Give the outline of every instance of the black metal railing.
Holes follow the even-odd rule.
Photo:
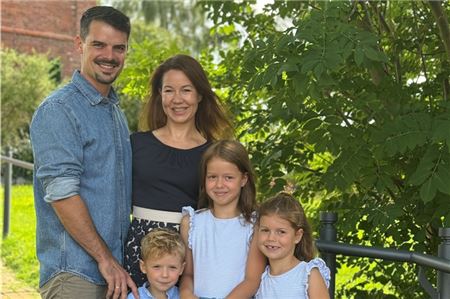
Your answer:
[[[9,156],[5,156],[1,155],[1,164],[6,163],[4,174],[4,196],[3,219],[3,233],[2,235],[5,239],[9,233],[10,225],[10,210],[11,206],[12,176],[13,169],[12,168],[13,165],[23,168],[33,170],[33,164],[28,162],[23,161],[12,158],[12,153],[13,152],[9,151]]]
[[[338,218],[336,213],[330,212],[321,212],[320,217],[321,224],[320,235],[320,239],[316,241],[316,245],[321,253],[322,257],[330,269],[331,273],[331,278],[329,291],[331,299],[334,299],[335,289],[336,261],[336,254],[350,256],[374,258],[398,262],[403,262],[414,263],[419,265],[418,281],[432,299],[450,299],[450,228],[439,228],[439,235],[442,241],[439,246],[438,257],[410,251],[386,248],[374,247],[348,244],[336,242],[337,236],[337,231],[335,225]],[[422,267],[428,267],[437,270],[437,288],[434,288],[426,278]]]
[[[321,224],[320,235],[320,239],[316,241],[316,245],[321,253],[321,255],[331,271],[331,278],[329,290],[331,299],[335,299],[336,254],[350,256],[374,258],[398,262],[404,262],[419,264],[419,270],[418,279],[425,291],[429,294],[432,299],[450,299],[450,228],[439,228],[439,235],[442,240],[438,252],[438,257],[402,250],[346,244],[337,241],[337,231],[335,225],[338,218],[336,213],[330,212],[320,212],[320,219]],[[4,175],[4,206],[3,229],[3,239],[7,236],[9,232],[12,174],[12,165],[33,170],[33,164],[12,158],[11,152],[8,156],[1,156],[1,163],[7,163]],[[437,288],[435,288],[427,281],[422,267],[428,267],[438,271],[437,280]]]

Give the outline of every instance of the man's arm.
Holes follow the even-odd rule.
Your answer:
[[[136,286],[129,275],[116,260],[107,246],[96,230],[88,210],[83,200],[78,194],[64,199],[52,202],[52,206],[61,222],[66,230],[77,243],[90,255],[97,261],[99,270],[106,281],[108,285],[107,298],[118,298],[125,299],[127,296],[127,287],[130,287],[135,297],[139,298]]]

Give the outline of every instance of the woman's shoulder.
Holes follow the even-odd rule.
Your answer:
[[[151,131],[137,131],[139,132],[134,132],[130,134],[130,138],[133,140],[147,139],[152,137],[153,133],[152,135]]]
[[[150,132],[151,134],[151,131],[135,131],[137,132],[133,132],[132,131],[131,136],[138,136],[149,135]]]
[[[139,144],[143,142],[147,142],[152,140],[154,139],[153,134],[149,131],[143,131],[145,132],[140,131],[138,132],[134,132],[130,134],[130,140],[132,144]]]

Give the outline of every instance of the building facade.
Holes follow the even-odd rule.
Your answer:
[[[50,1],[38,0],[1,0],[0,4],[1,8],[1,46],[7,48],[11,48],[21,53],[30,53],[34,52],[46,54],[50,59],[59,58],[61,65],[61,75],[64,77],[70,77],[74,69],[79,68],[79,54],[75,51],[74,38],[79,33],[79,21],[84,11],[88,8],[97,5],[97,0],[64,0],[60,1],[54,0]]]

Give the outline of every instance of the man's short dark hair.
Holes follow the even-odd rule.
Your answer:
[[[85,11],[82,16],[80,22],[80,35],[83,41],[89,33],[89,27],[92,21],[101,21],[109,25],[118,30],[127,34],[127,39],[129,36],[131,31],[131,27],[129,18],[121,12],[113,7],[107,6],[94,6]]]

